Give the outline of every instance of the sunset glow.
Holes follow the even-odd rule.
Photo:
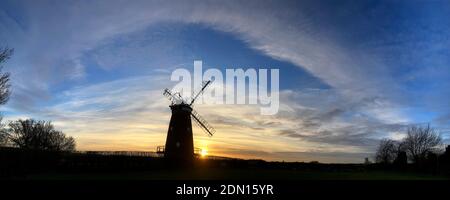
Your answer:
[[[208,155],[208,153],[207,149],[201,149],[201,152],[200,153],[202,157],[204,157]]]

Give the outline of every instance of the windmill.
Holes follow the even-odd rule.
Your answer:
[[[163,94],[172,102],[170,106],[172,113],[168,130],[166,142],[164,149],[164,157],[170,160],[184,160],[188,161],[193,159],[194,155],[194,150],[191,117],[192,117],[199,127],[207,133],[211,137],[215,133],[215,129],[202,117],[192,108],[196,100],[200,95],[212,81],[209,80],[202,82],[201,89],[197,92],[193,92],[190,101],[183,99],[179,92],[173,92],[169,89],[165,89]]]

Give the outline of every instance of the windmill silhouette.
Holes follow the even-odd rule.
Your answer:
[[[212,81],[208,80],[203,82],[200,91],[192,93],[191,101],[184,100],[179,92],[173,92],[169,89],[165,89],[163,94],[172,102],[170,106],[172,113],[168,130],[166,142],[164,149],[164,157],[173,161],[191,161],[194,157],[194,150],[191,117],[192,117],[199,127],[207,133],[211,137],[215,133],[215,129],[202,117],[193,109],[193,104],[200,95]]]

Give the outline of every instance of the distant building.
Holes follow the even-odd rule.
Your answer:
[[[372,163],[367,156],[364,161],[364,164],[371,164]]]

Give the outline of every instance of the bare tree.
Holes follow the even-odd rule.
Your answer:
[[[0,105],[1,105],[5,104],[8,100],[10,95],[10,86],[9,81],[10,83],[10,74],[8,73],[2,73],[2,68],[1,64],[5,62],[8,58],[9,59],[13,52],[13,50],[8,48],[0,48]],[[8,139],[4,125],[2,122],[2,118],[0,115],[0,146],[4,146],[8,143]]]
[[[21,120],[14,121],[9,124],[10,129],[9,133],[9,139],[14,146],[25,149],[38,150],[63,151],[75,151],[75,141],[72,137],[68,137],[60,131],[55,130],[51,122],[47,121],[38,121],[31,119]]]
[[[10,95],[10,83],[9,85],[10,78],[10,74],[8,73],[3,73],[1,72],[2,68],[0,65],[0,105],[1,105],[5,104],[8,100]],[[0,47],[0,64],[4,63],[7,59],[8,60],[13,53],[13,49],[5,48],[1,49]]]
[[[402,146],[415,163],[419,162],[426,157],[427,153],[432,152],[437,147],[442,144],[442,139],[435,129],[431,128],[429,124],[426,126],[413,126],[409,127],[407,131],[407,135],[402,142]]]
[[[397,155],[398,151],[398,144],[396,141],[389,139],[382,139],[380,142],[380,143],[376,152],[375,159],[377,163],[389,164],[393,162],[395,159]]]
[[[5,126],[2,122],[2,118],[3,119],[0,115],[0,147],[5,146],[7,146],[8,140],[7,129],[6,131]]]

